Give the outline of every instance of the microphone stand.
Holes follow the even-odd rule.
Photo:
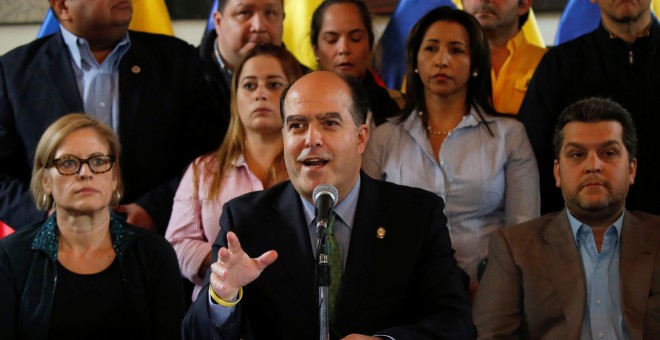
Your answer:
[[[327,221],[322,219],[317,222],[317,249],[318,253],[316,269],[316,285],[318,288],[318,299],[320,328],[320,340],[329,340],[329,286],[331,281],[330,272],[330,265],[328,262],[328,257],[326,243],[326,237]]]

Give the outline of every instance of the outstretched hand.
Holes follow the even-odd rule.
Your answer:
[[[278,256],[277,252],[273,250],[268,251],[257,258],[250,258],[243,250],[237,236],[232,232],[228,232],[227,237],[227,242],[228,248],[222,247],[218,252],[218,261],[211,265],[211,273],[210,280],[212,288],[216,295],[225,301],[232,301],[237,297],[239,289],[258,278],[262,271],[276,260]]]

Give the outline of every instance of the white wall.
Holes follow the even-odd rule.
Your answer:
[[[27,43],[34,40],[39,30],[40,25],[34,24],[32,25],[0,25],[0,55],[16,47]],[[186,41],[195,46],[199,45],[206,23],[204,20],[178,20],[173,22],[173,26],[176,36]],[[537,14],[537,22],[547,45],[553,45],[555,34],[560,14],[558,13],[549,13],[547,14]],[[375,29],[377,37],[381,34],[387,22],[387,18],[378,17],[374,21],[376,26]]]

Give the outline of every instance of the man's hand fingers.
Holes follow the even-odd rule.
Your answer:
[[[273,250],[271,250],[266,252],[259,257],[255,259],[255,262],[259,271],[261,271],[274,262],[278,257],[278,253]]]
[[[228,232],[227,237],[228,249],[230,253],[239,253],[243,251],[239,242],[238,238],[234,232]]]
[[[228,249],[224,247],[223,247],[219,249],[218,254],[218,262],[222,262],[225,263],[229,261],[230,257],[230,253]]]

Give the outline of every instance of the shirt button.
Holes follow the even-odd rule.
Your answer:
[[[601,303],[600,299],[596,299],[596,304],[600,305]]]
[[[98,104],[102,107],[105,107],[106,106],[105,102],[100,102],[100,104]]]
[[[599,338],[603,338],[604,337],[604,333],[603,332],[599,332],[598,335]]]

